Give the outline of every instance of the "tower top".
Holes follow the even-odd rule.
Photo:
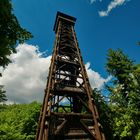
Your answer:
[[[60,12],[57,12],[57,13],[54,26],[53,31],[54,29],[55,33],[57,32],[59,21],[65,21],[69,23],[70,24],[74,25],[76,20],[76,18],[65,14]]]

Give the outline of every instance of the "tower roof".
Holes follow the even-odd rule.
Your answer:
[[[54,26],[53,30],[54,30],[56,34],[58,26],[60,20],[66,21],[71,24],[74,25],[76,20],[76,18],[65,14],[58,11],[56,17]]]

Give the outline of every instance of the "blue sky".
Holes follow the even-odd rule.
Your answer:
[[[13,1],[14,12],[18,19],[21,25],[30,31],[35,37],[29,41],[28,44],[38,45],[41,51],[47,50],[50,55],[52,52],[55,36],[53,29],[55,19],[57,11],[60,11],[75,17],[77,18],[77,21],[75,27],[76,32],[78,40],[82,54],[85,63],[90,61],[92,69],[93,68],[104,76],[108,76],[107,75],[105,68],[107,49],[111,48],[115,49],[120,48],[131,58],[135,60],[138,64],[140,61],[140,47],[137,46],[137,43],[140,39],[140,27],[139,29],[140,21],[140,7],[139,9],[140,1],[138,0],[98,0],[94,1],[86,0],[42,0],[43,1],[35,0],[26,0],[22,1],[14,0]],[[115,6],[108,14],[108,16],[100,16],[98,11],[106,11],[108,6],[114,1],[118,2],[122,1],[122,3]]]
[[[106,58],[107,56],[107,52],[109,48],[115,49],[120,48],[131,58],[137,62],[135,63],[140,63],[140,46],[137,45],[138,41],[140,41],[140,10],[139,6],[140,4],[140,0],[72,0],[21,0],[12,0],[14,12],[18,19],[21,25],[32,33],[34,37],[25,44],[19,44],[16,48],[18,53],[10,55],[10,59],[14,62],[9,64],[7,68],[3,71],[2,75],[3,75],[0,79],[0,84],[5,86],[6,94],[8,98],[8,103],[14,103],[12,102],[23,103],[28,103],[34,101],[34,100],[43,102],[42,101],[44,95],[44,91],[48,74],[51,56],[53,48],[55,37],[55,33],[53,32],[53,28],[57,11],[64,12],[62,13],[68,14],[77,18],[75,28],[79,44],[84,61],[92,88],[103,89],[105,83],[109,81],[111,77],[108,74],[105,69]],[[47,57],[41,57],[42,53],[47,50]]]

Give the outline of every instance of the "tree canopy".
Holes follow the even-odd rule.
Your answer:
[[[9,57],[11,54],[16,52],[15,45],[18,43],[22,43],[32,37],[31,33],[26,30],[27,29],[22,28],[13,12],[11,0],[0,0],[0,67],[1,67],[5,68],[11,61]],[[5,95],[5,91],[2,90],[3,86],[0,86],[0,102],[1,102],[6,100]],[[1,74],[0,72],[0,76],[2,76]]]
[[[4,90],[2,85],[0,85],[0,103],[7,100],[5,93],[7,91]]]
[[[34,140],[35,138],[35,136],[39,114],[41,106],[39,103],[35,102],[28,104],[22,104],[4,105],[0,105],[1,106],[0,115],[0,139],[3,140]]]
[[[22,43],[26,40],[27,40],[32,37],[31,33],[26,30],[27,29],[22,28],[13,12],[11,0],[0,0],[0,66],[4,67],[8,65],[11,62],[8,56],[13,53],[16,52],[15,47],[16,44],[18,43]]]
[[[110,102],[109,106],[112,112],[113,127],[113,131],[114,139],[119,140],[129,140],[127,139],[135,140],[139,140],[140,138],[140,79],[140,69],[139,65],[135,65],[133,61],[126,55],[120,50],[115,51],[111,49],[110,48],[108,55],[106,67],[107,67],[107,71],[115,78],[112,78],[112,84],[108,85],[107,88],[110,94],[109,96]]]
[[[94,89],[93,92],[93,96],[95,101],[96,107],[97,107],[100,119],[100,122],[103,128],[103,131],[107,140],[112,140],[113,138],[113,129],[112,131],[113,122],[111,116],[112,118],[112,112],[105,98],[106,98],[102,93],[100,90]]]

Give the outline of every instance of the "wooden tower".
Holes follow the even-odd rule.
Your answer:
[[[50,64],[48,79],[45,92],[45,95],[39,120],[38,124],[38,128],[36,136],[36,140],[105,140],[104,134],[102,133],[101,126],[99,122],[99,118],[92,94],[92,90],[89,81],[82,58],[78,44],[75,31],[74,30],[74,26],[76,18],[66,15],[62,13],[58,12],[56,18],[54,29],[56,36],[51,62],[51,66]]]

